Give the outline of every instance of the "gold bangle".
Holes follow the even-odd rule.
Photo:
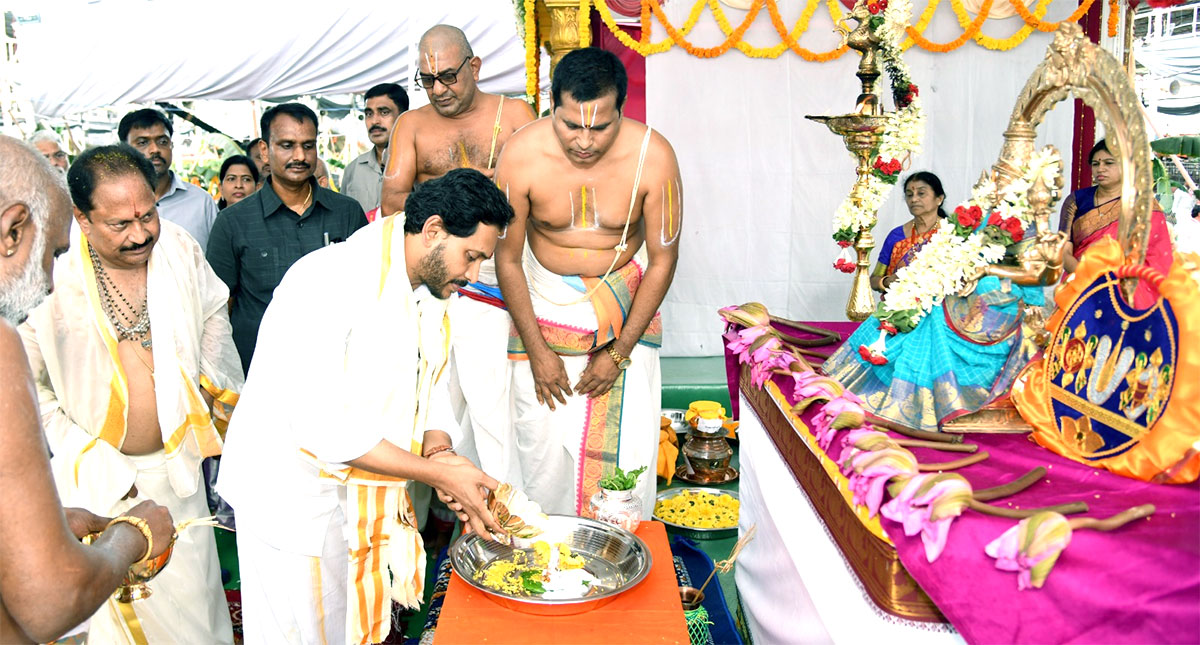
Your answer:
[[[126,523],[138,529],[142,534],[146,540],[147,544],[146,551],[143,557],[136,561],[133,565],[140,564],[148,560],[153,552],[153,537],[152,532],[148,524],[144,519],[133,516],[124,515],[113,518],[106,527],[106,530],[114,525],[118,523]]]

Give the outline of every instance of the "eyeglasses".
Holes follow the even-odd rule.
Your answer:
[[[446,86],[450,86],[457,82],[458,73],[467,62],[471,60],[471,57],[467,57],[462,63],[452,71],[443,72],[435,76],[426,74],[419,73],[415,76],[414,80],[426,89],[432,89],[437,81]]]

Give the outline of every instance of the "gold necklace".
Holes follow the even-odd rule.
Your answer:
[[[312,185],[310,182],[308,185],[308,192],[303,202],[299,206],[301,215],[307,208],[312,197],[313,193]]]

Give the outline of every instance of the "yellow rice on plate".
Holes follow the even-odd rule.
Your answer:
[[[531,551],[517,550],[508,558],[495,560],[475,573],[475,579],[487,588],[510,595],[528,596],[532,594],[525,589],[521,577],[524,572],[533,571],[543,573],[548,566],[551,545],[543,540],[534,543]],[[558,569],[567,570],[583,568],[587,562],[582,555],[573,554],[565,543],[556,544],[559,554]]]
[[[724,494],[715,495],[705,491],[686,491],[675,496],[658,501],[655,506],[654,515],[660,519],[678,525],[703,529],[715,529],[732,528],[737,527],[740,502],[731,496]]]

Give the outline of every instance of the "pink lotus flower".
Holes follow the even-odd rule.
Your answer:
[[[791,374],[795,384],[793,390],[793,398],[794,404],[792,410],[797,414],[801,414],[813,403],[830,400],[848,394],[838,380],[809,371],[796,371]],[[853,401],[858,402],[857,397],[853,397]]]
[[[885,487],[895,476],[912,477],[918,475],[918,467],[915,457],[906,449],[897,446],[881,448],[873,451],[861,450],[850,456],[843,464],[843,468],[853,471],[849,478],[849,484],[855,505],[865,505],[869,511],[869,517],[874,517],[879,511]],[[863,437],[868,441],[877,441],[872,437]]]
[[[827,452],[838,430],[860,428],[865,422],[865,414],[862,408],[856,403],[844,397],[838,397],[829,401],[822,406],[812,418],[811,423],[811,429],[821,448]]]
[[[1045,511],[1033,515],[1019,522],[985,547],[985,553],[997,560],[996,567],[1001,570],[1018,572],[1018,589],[1041,588],[1062,551],[1069,545],[1073,532],[1068,519],[1058,513]]]
[[[897,478],[888,486],[893,499],[880,508],[883,516],[894,521],[901,523],[905,534],[911,536],[920,533],[928,562],[934,562],[943,552],[952,520],[960,515],[972,498],[972,489],[968,481],[960,475],[952,473],[931,473]]]
[[[727,332],[724,337],[727,341],[727,347],[730,352],[737,354],[741,363],[746,363],[750,361],[750,347],[757,339],[769,331],[769,328],[765,326],[753,326],[734,331]]]
[[[770,337],[761,349],[751,351],[751,381],[755,387],[762,387],[776,369],[791,371],[791,364],[797,360],[792,353],[781,348],[781,341],[776,337]]]
[[[856,454],[864,452],[871,452],[887,448],[894,448],[899,447],[888,435],[868,427],[864,427],[851,430],[842,436],[841,451],[837,460],[840,465],[843,474],[849,474],[853,470],[850,466],[849,460]]]

